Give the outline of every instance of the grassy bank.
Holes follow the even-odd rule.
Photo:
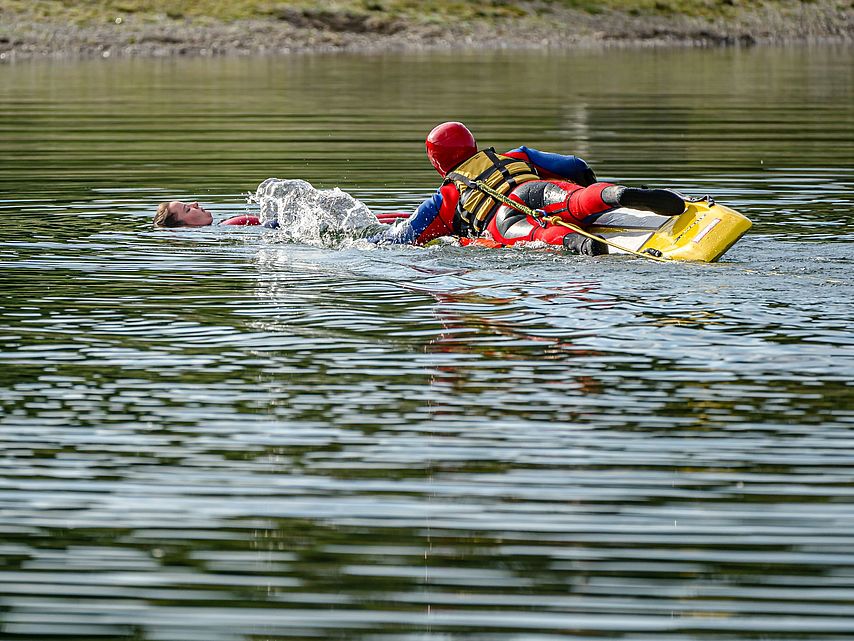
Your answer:
[[[619,12],[637,16],[672,16],[676,15],[711,18],[731,18],[760,4],[783,10],[803,5],[809,6],[819,4],[814,0],[766,0],[762,3],[751,0],[543,0],[539,2],[512,2],[508,0],[336,0],[329,2],[311,2],[304,0],[0,0],[0,12],[7,13],[29,14],[36,19],[68,19],[82,23],[90,23],[121,16],[133,15],[155,19],[163,16],[173,19],[208,19],[216,21],[231,21],[253,19],[292,19],[300,15],[322,15],[381,16],[409,21],[440,22],[456,20],[509,19],[535,15],[547,15],[567,9],[596,14]],[[852,2],[840,1],[836,3],[840,8],[852,8]]]
[[[531,46],[532,39],[540,46],[567,46],[605,43],[720,44],[825,40],[854,41],[854,0],[543,0],[516,2],[505,0],[337,0],[322,3],[299,0],[0,0],[0,60],[39,56],[142,55],[210,55],[234,53],[283,53],[302,50],[446,48],[464,46],[486,39],[500,46]]]

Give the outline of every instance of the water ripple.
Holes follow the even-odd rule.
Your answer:
[[[852,288],[852,89],[848,49],[530,53],[514,58],[522,102],[507,116],[505,91],[493,78],[508,62],[501,54],[198,61],[13,66],[2,69],[0,140],[0,272],[0,637],[14,639],[473,639],[682,641],[762,638],[837,641],[854,635],[854,442]],[[176,199],[209,200],[216,219],[249,210],[244,195],[268,175],[306,178],[320,187],[340,186],[379,212],[410,210],[433,191],[436,178],[422,156],[421,133],[450,114],[473,123],[487,144],[575,151],[591,160],[601,176],[707,194],[748,213],[756,227],[716,265],[659,265],[624,257],[596,260],[531,249],[322,247],[290,242],[257,228],[154,231],[149,222],[158,201]],[[471,63],[466,95],[445,90],[461,59]],[[565,80],[571,67],[576,98],[569,104]]]

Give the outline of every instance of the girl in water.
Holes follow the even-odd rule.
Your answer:
[[[201,207],[198,202],[186,203],[178,201],[160,203],[153,221],[156,226],[169,228],[188,227],[199,227],[208,226],[213,223],[213,218],[210,212]],[[253,215],[239,215],[220,221],[219,225],[260,225],[261,223],[258,217]],[[274,220],[264,226],[273,227]]]

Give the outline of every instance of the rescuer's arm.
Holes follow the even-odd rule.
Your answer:
[[[546,179],[561,178],[583,186],[587,186],[597,182],[594,172],[584,160],[576,156],[559,154],[541,151],[523,146],[506,153],[506,155],[526,160],[537,167],[542,178]]]
[[[392,225],[380,233],[366,238],[370,242],[381,244],[413,244],[422,245],[435,238],[453,233],[453,196],[458,194],[454,185],[445,185],[423,202],[410,217],[402,222]]]

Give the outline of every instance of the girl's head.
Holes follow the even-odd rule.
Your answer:
[[[171,228],[180,227],[197,227],[206,226],[212,224],[213,219],[211,214],[200,206],[198,202],[186,203],[179,201],[163,202],[159,205],[153,221],[156,226]]]

